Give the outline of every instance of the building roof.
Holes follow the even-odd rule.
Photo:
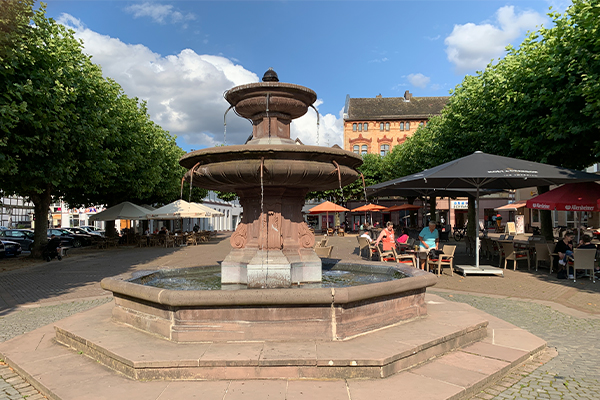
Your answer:
[[[368,120],[376,120],[397,119],[401,118],[412,119],[428,118],[433,115],[439,115],[448,101],[449,96],[439,97],[413,97],[409,93],[408,100],[404,97],[385,98],[381,97],[371,98],[349,98],[347,116],[345,120],[349,121]]]

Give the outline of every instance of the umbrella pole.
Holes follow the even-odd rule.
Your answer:
[[[476,240],[476,268],[479,268],[480,241],[479,234],[479,224],[478,220],[479,202],[479,187],[478,185],[476,192],[475,206],[475,210]]]

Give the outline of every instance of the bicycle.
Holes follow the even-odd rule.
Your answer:
[[[462,238],[466,236],[466,227],[460,228],[454,226],[453,231],[453,237],[455,241],[459,241],[463,239]]]

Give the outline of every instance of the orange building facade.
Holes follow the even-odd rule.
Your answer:
[[[374,98],[353,98],[347,97],[344,112],[344,149],[359,154],[375,153],[384,156],[390,152],[394,146],[404,143],[408,137],[412,136],[420,126],[426,125],[430,116],[439,115],[450,97],[413,97],[410,92],[406,91],[404,97],[384,98],[380,95]]]

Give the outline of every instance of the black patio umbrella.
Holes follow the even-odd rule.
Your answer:
[[[600,176],[550,165],[512,158],[483,153],[478,151],[471,155],[457,159],[421,172],[367,187],[367,194],[377,192],[385,188],[408,189],[475,189],[475,210],[478,215],[480,193],[482,189],[514,189],[537,186],[552,185],[583,181],[593,181],[600,180]],[[476,222],[476,266],[479,267],[479,224]]]

